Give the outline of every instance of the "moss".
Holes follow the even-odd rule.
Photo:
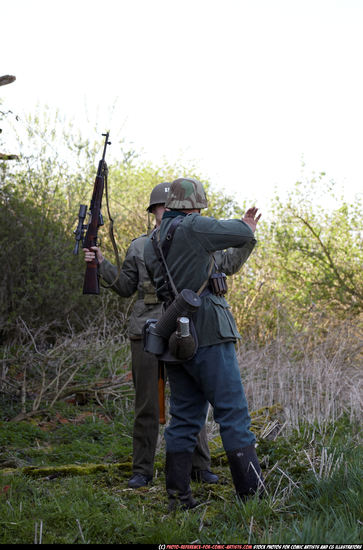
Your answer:
[[[132,463],[129,461],[124,463],[102,464],[83,464],[79,465],[73,464],[60,466],[36,467],[28,466],[20,469],[20,473],[33,477],[46,477],[71,476],[88,475],[103,472],[116,471],[120,470],[129,474],[132,472]]]
[[[123,462],[99,464],[92,463],[82,464],[72,464],[57,466],[26,466],[19,468],[0,468],[0,473],[4,475],[11,474],[23,474],[32,477],[46,477],[51,478],[67,476],[91,475],[100,472],[105,472],[111,474],[115,474],[119,471],[131,476],[132,470],[132,460]],[[159,461],[155,461],[154,465],[159,471],[163,471],[164,466],[164,462]]]

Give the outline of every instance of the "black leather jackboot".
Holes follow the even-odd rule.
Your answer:
[[[226,453],[228,458],[231,473],[238,497],[244,500],[257,493],[262,496],[264,490],[263,487],[263,482],[262,473],[256,453],[254,445],[252,445],[247,447],[234,450]]]
[[[166,488],[169,499],[169,511],[175,509],[179,503],[182,508],[187,509],[193,508],[198,504],[191,495],[190,481],[192,465],[192,453],[184,452],[172,453],[166,452]]]

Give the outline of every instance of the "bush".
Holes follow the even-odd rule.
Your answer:
[[[322,175],[297,184],[286,200],[276,197],[270,214],[271,222],[262,222],[257,231],[258,244],[244,269],[233,278],[233,293],[229,296],[239,327],[249,339],[268,341],[279,333],[290,334],[296,329],[314,325],[316,331],[324,336],[329,328],[345,319],[358,317],[362,313],[363,299],[363,283],[362,270],[363,252],[361,235],[362,202],[357,199],[353,204],[349,204],[342,198],[334,196],[334,186],[329,186]],[[322,191],[324,199],[318,199]]]

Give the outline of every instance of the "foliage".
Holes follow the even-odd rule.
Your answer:
[[[1,309],[1,333],[3,337],[16,334],[20,318],[31,326],[38,327],[48,324],[53,327],[52,334],[63,327],[68,317],[76,324],[84,305],[80,299],[79,290],[81,283],[80,262],[70,261],[72,248],[68,233],[71,226],[69,208],[72,201],[71,190],[76,195],[80,188],[80,180],[83,174],[73,176],[66,161],[60,158],[60,153],[56,148],[56,126],[46,115],[42,128],[36,114],[33,122],[28,121],[26,141],[22,142],[19,137],[19,147],[21,154],[21,161],[15,165],[1,164],[0,190],[1,216],[2,231],[0,239],[1,245],[1,263],[3,267],[4,275],[1,285],[0,303]],[[75,138],[68,146],[74,148]],[[56,114],[58,125],[60,121]],[[31,152],[31,143],[34,148]]]
[[[14,194],[8,194],[3,188],[0,215],[0,222],[2,227],[0,257],[4,275],[0,284],[0,306],[2,331],[5,332],[12,329],[20,317],[27,320],[31,325],[50,324],[54,329],[59,327],[62,318],[71,316],[71,311],[76,311],[80,306],[78,287],[81,283],[79,264],[68,265],[67,258],[69,254],[69,240],[61,224],[53,217],[51,212],[37,206],[29,199],[24,199]]]
[[[313,180],[305,184],[298,182],[285,205],[278,198],[276,199],[277,221],[271,225],[270,231],[274,236],[276,258],[274,263],[280,284],[286,288],[286,294],[291,294],[298,307],[307,309],[315,304],[321,304],[323,308],[336,313],[342,317],[353,315],[362,310],[363,300],[363,287],[360,269],[363,259],[361,224],[362,214],[362,203],[359,199],[352,205],[342,199],[338,201],[334,195],[334,188],[329,189],[321,175],[318,180]],[[329,202],[329,198],[335,200],[334,208],[327,209],[319,200],[317,191],[321,185],[325,187],[324,200]],[[283,269],[277,270],[278,265]]]
[[[341,197],[337,197],[334,192],[334,185],[326,182],[322,173],[318,178],[313,177],[304,182],[298,182],[287,198],[283,200],[276,196],[270,216],[273,222],[262,222],[257,231],[258,246],[241,272],[233,277],[230,299],[234,314],[247,339],[255,339],[266,342],[280,333],[288,334],[295,327],[314,326],[317,333],[325,334],[329,328],[346,319],[361,316],[363,304],[363,282],[362,271],[363,255],[361,222],[363,211],[361,199],[349,204]],[[319,194],[324,196],[319,201]]]

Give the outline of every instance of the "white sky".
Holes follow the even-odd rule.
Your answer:
[[[60,108],[69,118],[84,113],[86,104],[90,123],[98,126],[99,134],[109,129],[112,137],[122,135],[156,164],[164,157],[172,162],[178,158],[193,159],[216,187],[224,189],[242,200],[250,197],[263,205],[272,194],[274,186],[280,191],[290,188],[301,176],[301,163],[304,158],[306,174],[323,171],[345,189],[348,198],[363,189],[363,0],[21,0],[0,0],[2,19],[0,29],[0,75],[13,74],[17,77],[16,83],[0,88],[3,104],[19,114],[31,111],[37,102]],[[116,102],[116,109],[111,117],[109,108]]]

